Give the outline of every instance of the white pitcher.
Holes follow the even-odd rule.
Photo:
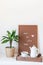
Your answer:
[[[33,46],[28,48],[30,48],[30,55],[33,59],[34,58],[38,56],[38,51],[40,50],[36,48],[34,44]]]

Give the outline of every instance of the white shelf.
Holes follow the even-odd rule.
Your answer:
[[[2,59],[0,61],[16,61],[16,57],[7,57],[4,55],[0,55],[0,59]]]
[[[23,61],[18,61],[17,62],[16,57],[9,58],[3,55],[0,55],[0,65],[43,65],[43,62],[28,62],[26,61],[27,62]]]

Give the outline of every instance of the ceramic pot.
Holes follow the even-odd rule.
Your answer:
[[[15,50],[14,46],[13,48],[7,47],[5,48],[6,54],[6,56],[9,57],[14,57]]]

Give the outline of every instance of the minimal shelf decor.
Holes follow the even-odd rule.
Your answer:
[[[21,52],[25,51],[29,53],[30,55],[30,51],[29,47],[32,47],[34,44],[38,49],[38,26],[36,25],[19,25],[19,38],[20,36],[19,41],[19,46],[18,55],[16,59],[20,61],[29,61],[38,62],[42,62],[42,58],[41,55],[35,58],[31,58],[30,56],[28,57],[23,57],[21,56]]]

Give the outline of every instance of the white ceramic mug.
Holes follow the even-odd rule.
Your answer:
[[[27,57],[28,56],[28,52],[24,51],[22,52],[21,53],[22,58],[23,57]]]

